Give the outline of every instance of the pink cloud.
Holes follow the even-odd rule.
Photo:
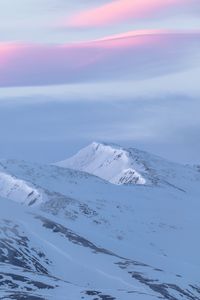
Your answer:
[[[190,67],[192,57],[195,62],[200,60],[200,33],[172,33],[169,31],[148,31],[136,31],[108,37],[98,40],[88,42],[59,45],[21,44],[14,43],[10,44],[0,44],[0,86],[25,86],[48,85],[73,83],[82,82],[92,82],[123,79],[138,80],[172,73]]]
[[[18,45],[14,43],[0,43],[0,63],[1,67],[7,63],[13,55],[15,51],[16,52]],[[21,46],[20,47],[21,49]]]
[[[150,0],[152,1],[146,0],[116,0],[104,5],[98,7],[93,9],[89,9],[85,11],[80,12],[72,16],[66,23],[67,26],[78,27],[85,27],[104,26],[119,22],[124,21],[131,19],[136,19],[145,18],[151,16],[160,12],[165,12],[166,9],[172,7],[181,6],[189,2],[186,0]]]

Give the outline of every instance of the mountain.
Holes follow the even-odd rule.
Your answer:
[[[138,149],[132,148],[124,148],[114,144],[110,144],[93,142],[93,143],[79,151],[79,152],[70,158],[66,159],[66,160],[55,163],[57,166],[86,172],[100,177],[116,185],[127,184],[150,185],[170,185],[184,190],[184,186],[187,187],[189,182],[193,181],[197,175],[193,168],[188,166],[184,166],[176,163],[170,162],[160,157]]]
[[[129,183],[144,184],[146,183],[146,179],[143,177],[142,172],[144,169],[137,161],[133,161],[133,159],[130,152],[118,146],[109,144],[102,144],[94,142],[93,143],[80,151],[73,157],[60,162],[56,163],[57,166],[71,168],[77,170],[84,171],[96,175],[109,181],[112,183],[119,184]]]
[[[86,163],[91,166],[97,162],[103,163],[101,178],[83,171],[51,165],[38,164],[15,160],[0,160],[0,299],[61,300],[65,299],[74,300],[156,300],[160,299],[173,300],[200,300],[200,266],[199,259],[200,245],[198,237],[200,225],[199,214],[200,174],[193,168],[169,162],[161,158],[136,149],[126,149],[113,145],[98,144],[97,150],[93,144],[80,152],[88,153]],[[114,177],[128,154],[131,166],[146,181],[142,184],[132,181],[128,184],[114,184],[105,179],[109,173]],[[124,158],[112,162],[113,153]],[[105,151],[111,153],[107,157],[111,163],[105,164]]]

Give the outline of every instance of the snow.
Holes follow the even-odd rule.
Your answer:
[[[1,172],[0,173],[0,195],[9,199],[12,200],[19,202],[23,204],[32,205],[36,203],[38,204],[42,202],[42,196],[40,192],[35,188],[30,185],[26,182],[20,179],[18,179],[8,174]]]
[[[135,169],[131,168],[132,162],[129,153],[121,147],[114,145],[104,144],[93,142],[92,144],[78,152],[75,156],[66,160],[54,164],[61,167],[66,167],[71,168],[77,170],[84,171],[98,176],[115,184],[131,183],[133,182],[139,184],[145,184],[146,180],[142,176],[137,170],[140,167],[135,164]]]
[[[79,152],[72,162],[91,171],[99,171],[104,179],[109,177],[109,182],[87,172],[51,165],[37,164],[14,160],[0,160],[0,297],[7,299],[17,299],[21,297],[45,299],[65,299],[67,294],[70,299],[88,299],[147,300],[151,299],[196,300],[200,299],[200,264],[199,259],[200,245],[198,237],[200,225],[199,214],[200,175],[194,167],[180,165],[134,148],[124,149],[120,146],[94,143]],[[123,171],[127,180],[132,168],[145,179],[145,184],[119,184]],[[32,206],[28,194],[33,190],[38,200]],[[113,157],[120,154],[120,158],[115,161]],[[100,164],[104,165],[99,169]]]
[[[114,144],[110,144],[94,142],[80,151],[72,157],[60,162],[55,163],[55,165],[65,168],[69,168],[90,173],[91,174],[98,176],[114,184],[129,184],[148,185],[167,184],[183,190],[188,186],[188,181],[193,181],[196,177],[200,178],[192,167],[186,166],[168,161],[160,157],[135,148],[124,148]]]

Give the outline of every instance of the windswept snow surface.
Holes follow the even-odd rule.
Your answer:
[[[14,160],[0,160],[0,299],[30,299],[55,300],[59,299],[76,300],[82,299],[89,300],[149,300],[153,299],[180,300],[200,300],[200,243],[198,238],[200,225],[199,211],[200,207],[200,174],[195,168],[172,163],[151,154],[131,148],[126,150],[118,146],[92,143],[88,148],[82,150],[78,155],[83,154],[79,164],[83,164],[85,154],[85,164],[89,166],[103,164],[100,170],[103,179],[85,172],[52,165],[43,165]],[[128,185],[120,184],[117,179],[114,184],[109,182],[124,170],[124,166],[137,172],[144,181],[142,185],[132,179]],[[31,203],[29,195],[33,191],[37,195]],[[116,155],[119,159],[113,160]]]

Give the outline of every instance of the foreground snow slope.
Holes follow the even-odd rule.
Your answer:
[[[127,299],[136,300],[163,299],[174,300],[200,300],[200,263],[199,259],[200,245],[198,237],[200,225],[199,214],[200,174],[191,168],[171,163],[151,155],[143,154],[151,171],[146,170],[146,181],[152,173],[158,181],[148,181],[152,184],[138,185],[114,185],[95,176],[83,172],[51,165],[42,165],[13,160],[5,160],[0,162],[0,170],[2,175],[0,179],[0,186],[5,186],[0,191],[0,299],[63,299],[76,300],[80,299],[117,300]],[[26,189],[21,189],[20,193],[10,193],[5,191],[15,190],[19,182],[39,192],[42,197],[32,203],[26,200]],[[6,183],[5,176],[16,180],[17,184],[11,185],[10,180]]]

